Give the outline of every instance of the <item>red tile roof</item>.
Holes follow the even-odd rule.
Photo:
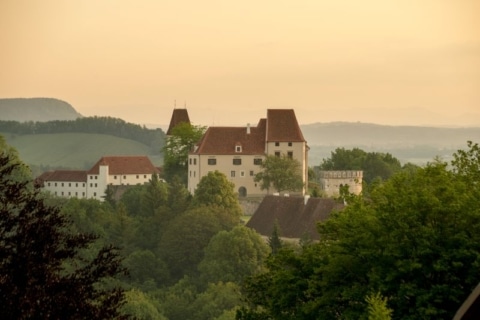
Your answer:
[[[73,170],[57,170],[53,171],[45,172],[36,179],[43,182],[48,181],[56,181],[79,182],[86,182],[87,178],[87,172],[85,171]]]
[[[267,112],[267,118],[262,118],[256,127],[250,127],[250,134],[248,134],[248,127],[209,127],[204,135],[197,145],[197,150],[193,154],[215,155],[256,154],[265,154],[265,141],[292,142],[306,142],[299,126],[293,109],[269,109]],[[235,146],[242,146],[242,152],[235,152]]]
[[[273,141],[284,142],[305,142],[304,138],[298,123],[293,109],[267,109],[267,142]]]
[[[198,147],[194,154],[231,155],[261,155],[265,153],[265,127],[261,121],[257,127],[250,127],[250,133],[248,133],[248,127],[209,127],[200,141],[197,145]],[[241,152],[236,152],[236,146],[241,146]]]
[[[155,167],[147,156],[105,156],[100,159],[91,169],[86,172],[89,174],[99,174],[99,165],[108,165],[109,169],[109,175],[122,174],[146,174],[159,173],[159,169]]]
[[[183,122],[190,123],[189,117],[187,109],[174,109],[172,115],[171,119],[170,124],[166,133],[166,135],[171,135],[171,132],[176,125]]]

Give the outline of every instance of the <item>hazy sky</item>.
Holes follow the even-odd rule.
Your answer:
[[[300,123],[339,121],[355,121],[391,124],[421,124],[480,125],[480,0],[474,0],[222,0],[0,0],[0,98],[25,97],[53,97],[68,101],[84,116],[101,115],[115,116],[136,123],[168,123],[176,99],[177,107],[187,106],[192,122],[204,125],[244,125],[248,122],[253,124],[266,114],[266,108],[294,108]]]

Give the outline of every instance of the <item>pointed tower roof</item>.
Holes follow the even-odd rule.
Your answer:
[[[176,126],[180,123],[185,122],[190,124],[190,122],[187,109],[174,109],[172,115],[171,119],[170,124],[166,133],[167,136],[172,134],[171,133],[171,132],[175,126]]]

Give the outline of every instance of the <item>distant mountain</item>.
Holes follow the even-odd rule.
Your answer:
[[[300,126],[310,148],[309,155],[309,165],[314,166],[320,164],[322,160],[331,157],[331,152],[338,148],[352,149],[356,147],[369,152],[378,152],[389,153],[396,157],[403,163],[410,162],[421,165],[431,161],[437,156],[444,160],[449,161],[453,153],[460,149],[465,149],[469,140],[480,143],[480,127],[449,128],[443,127],[408,126],[392,126],[355,122],[333,122],[329,123],[317,123]]]
[[[51,98],[12,98],[10,99],[0,99],[0,120],[6,120],[23,122],[32,121],[45,122],[55,120],[74,120],[82,116],[69,104],[67,102]]]
[[[457,128],[414,126],[392,126],[364,123],[342,122],[333,122],[329,123],[318,123],[301,126],[302,131],[309,145],[326,146],[330,145],[351,146],[402,147],[410,147],[422,145],[436,147],[454,147],[465,146],[467,140],[472,140],[480,143],[480,127],[467,127]]]

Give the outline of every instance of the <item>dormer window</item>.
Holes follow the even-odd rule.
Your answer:
[[[236,145],[235,148],[235,152],[238,153],[242,152],[242,146],[240,145]]]

